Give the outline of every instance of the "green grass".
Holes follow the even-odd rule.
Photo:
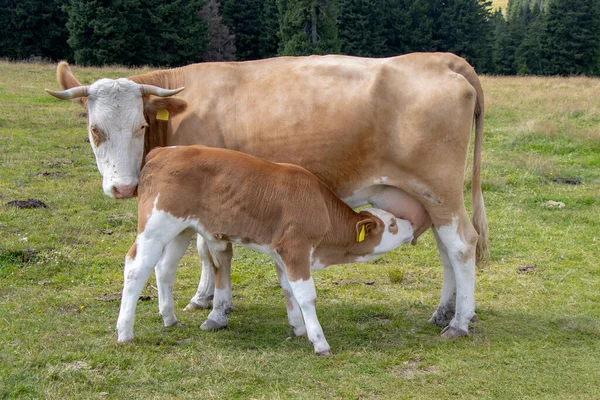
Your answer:
[[[143,294],[151,298],[138,304],[134,346],[117,346],[114,332],[122,283],[122,260],[135,235],[136,202],[106,199],[85,132],[85,119],[77,105],[52,99],[42,89],[57,88],[53,65],[0,63],[0,254],[0,398],[204,398],[395,399],[399,398],[580,399],[598,398],[600,333],[600,116],[600,80],[585,78],[509,78],[483,77],[487,112],[483,159],[484,193],[490,226],[491,263],[477,270],[476,302],[479,319],[470,338],[446,342],[439,337],[439,329],[426,323],[440,296],[442,270],[431,233],[426,233],[415,247],[403,247],[373,263],[334,267],[315,274],[318,297],[318,315],[334,354],[328,358],[315,357],[307,341],[291,337],[273,265],[267,257],[236,247],[233,271],[235,312],[230,315],[230,328],[216,333],[198,330],[208,311],[176,313],[184,326],[164,329],[157,313],[157,293],[150,281]],[[176,306],[181,311],[195,291],[200,270],[192,245],[179,268],[175,291]],[[100,77],[126,76],[134,72],[124,69],[74,69],[75,75],[87,84]],[[5,206],[10,200],[42,199],[49,209],[19,210]],[[575,186],[553,183],[556,177],[581,179],[582,184]],[[552,209],[542,206],[546,200],[563,201],[565,208]],[[533,265],[529,272],[518,269]]]

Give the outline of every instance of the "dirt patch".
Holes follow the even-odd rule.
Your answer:
[[[519,266],[518,271],[520,273],[531,273],[535,271],[536,269],[536,265],[534,264],[529,264],[527,265],[523,265]]]
[[[107,229],[100,229],[99,231],[104,234],[108,235],[112,235],[114,232],[113,230]]]
[[[55,172],[41,171],[37,173],[33,176],[40,176],[52,178],[60,178],[60,177],[65,174],[61,172]]]
[[[46,204],[39,200],[35,199],[30,199],[26,200],[14,200],[7,203],[7,206],[14,207],[21,209],[26,209],[45,208],[49,208]]]
[[[42,161],[42,165],[51,168],[57,168],[68,165],[73,166],[75,161],[71,160],[63,159],[65,160],[51,161]]]
[[[334,284],[341,285],[357,284],[374,285],[375,283],[375,281],[369,280],[340,280],[342,281],[337,281],[333,282]]]
[[[560,184],[579,185],[582,183],[579,179],[575,178],[555,178],[557,179],[553,179],[553,182]]]
[[[437,367],[429,365],[425,367],[420,359],[411,360],[405,361],[400,365],[392,367],[393,372],[398,378],[407,379],[412,379],[416,377],[431,374],[437,374],[439,371]]]

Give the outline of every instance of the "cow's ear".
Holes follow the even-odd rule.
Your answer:
[[[378,226],[377,222],[374,217],[368,216],[356,224],[356,241],[360,243],[377,232]]]
[[[144,102],[144,111],[149,120],[148,122],[152,122],[157,119],[166,121],[174,116],[183,112],[187,109],[187,102],[181,99],[175,98],[152,98],[154,99],[149,99]]]
[[[58,65],[56,74],[58,83],[64,91],[65,90],[70,89],[74,87],[83,86],[74,76],[71,71],[69,64],[65,61],[61,61]],[[87,97],[79,97],[72,100],[79,104],[83,107],[87,109]]]

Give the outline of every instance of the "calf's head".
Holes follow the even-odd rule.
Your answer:
[[[180,92],[183,88],[169,90],[150,85],[138,84],[126,78],[114,79],[101,79],[88,86],[83,86],[75,79],[66,63],[61,63],[57,72],[58,80],[66,90],[56,92],[46,89],[49,94],[63,100],[74,99],[87,108],[89,140],[96,159],[97,167],[103,178],[102,186],[106,195],[115,198],[127,198],[135,196],[144,152],[144,136],[148,125],[145,115],[152,111],[156,114],[156,105],[149,99],[149,95],[168,97]]]
[[[369,208],[359,212],[364,218],[359,221],[356,226],[356,243],[351,247],[351,253],[357,256],[354,261],[361,262],[373,260],[395,249],[401,245],[412,241],[414,233],[411,223],[407,220],[397,218],[392,214],[380,209]]]

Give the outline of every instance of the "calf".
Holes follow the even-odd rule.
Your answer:
[[[201,328],[207,330],[223,328],[228,324],[226,314],[231,308],[230,274],[232,243],[240,244],[270,256],[274,259],[280,284],[285,294],[288,320],[297,336],[307,335],[318,355],[331,354],[315,311],[316,292],[310,271],[337,264],[372,260],[413,239],[413,229],[410,223],[380,209],[369,209],[356,213],[316,177],[301,167],[288,164],[277,164],[236,151],[200,146],[157,148],[148,154],[138,185],[138,235],[125,260],[123,296],[117,326],[119,343],[132,341],[136,302],[152,270],[155,266],[159,298],[159,309],[166,327],[177,323],[174,312],[173,289],[176,267],[194,232],[198,232],[206,242],[214,265],[215,285],[213,309]]]

